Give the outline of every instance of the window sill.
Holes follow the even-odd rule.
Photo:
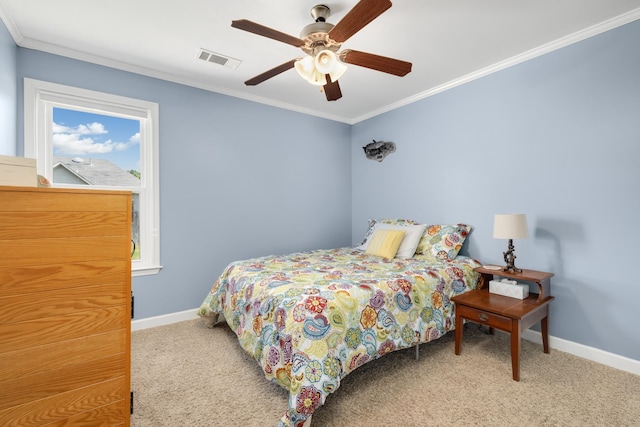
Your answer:
[[[150,267],[139,267],[141,268],[132,269],[132,277],[136,277],[141,276],[158,274],[159,272],[163,267],[161,266],[152,266]]]

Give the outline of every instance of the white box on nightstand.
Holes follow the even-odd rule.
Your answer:
[[[502,279],[501,281],[495,280],[491,280],[489,284],[489,292],[492,293],[509,297],[520,299],[524,299],[528,297],[529,293],[529,286],[527,285],[518,284],[518,282],[514,280]]]

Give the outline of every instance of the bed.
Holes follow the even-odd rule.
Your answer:
[[[476,260],[458,253],[471,228],[463,224],[427,226],[404,220],[371,221],[365,240],[357,247],[324,249],[278,256],[269,256],[234,262],[228,265],[205,298],[198,313],[213,325],[221,314],[236,335],[243,349],[256,359],[268,379],[284,387],[289,393],[288,406],[278,426],[308,426],[313,412],[324,403],[326,398],[339,388],[341,379],[360,366],[394,351],[438,339],[454,328],[454,307],[451,297],[475,288],[478,282],[478,274],[472,270],[480,265]]]

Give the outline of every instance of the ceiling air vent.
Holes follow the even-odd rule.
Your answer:
[[[209,51],[204,49],[200,49],[198,53],[198,58],[204,61],[221,65],[225,67],[230,68],[234,70],[238,67],[241,62],[240,60]]]

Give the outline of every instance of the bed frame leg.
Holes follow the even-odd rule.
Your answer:
[[[219,314],[213,313],[208,316],[204,317],[206,326],[209,328],[213,328],[218,321],[219,319]]]
[[[416,347],[416,361],[419,360],[419,344],[417,344]]]

